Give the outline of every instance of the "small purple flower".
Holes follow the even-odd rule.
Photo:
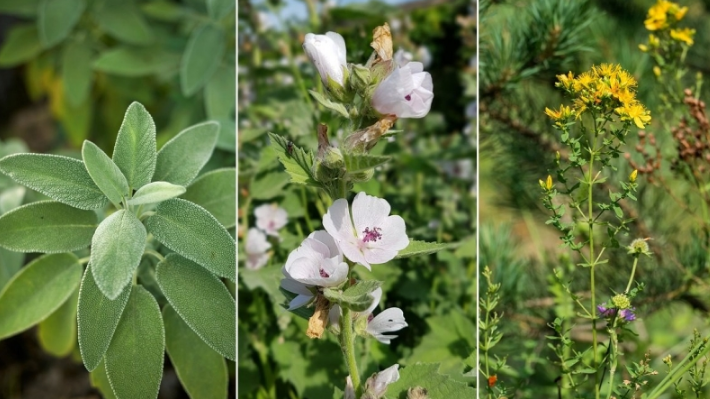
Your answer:
[[[606,303],[599,305],[596,307],[600,314],[600,316],[610,318],[616,315],[617,311],[620,318],[628,322],[634,321],[637,318],[634,312],[635,308],[631,308],[618,310],[618,309],[614,307],[610,308],[605,307]]]
[[[619,312],[619,316],[630,322],[636,319],[636,317],[633,311],[636,308],[632,308],[630,309],[624,309]]]

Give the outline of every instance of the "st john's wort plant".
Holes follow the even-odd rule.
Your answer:
[[[326,125],[320,125],[317,132],[317,153],[301,148],[283,137],[270,133],[270,137],[292,182],[323,190],[330,205],[322,214],[323,229],[310,232],[300,245],[290,253],[282,269],[284,277],[279,286],[289,302],[285,308],[309,321],[304,334],[317,340],[329,332],[337,337],[349,375],[345,381],[330,381],[337,395],[359,399],[393,398],[405,395],[427,397],[427,389],[439,384],[445,385],[453,397],[468,397],[474,394],[465,384],[454,382],[437,373],[438,366],[434,364],[413,365],[400,370],[397,363],[364,379],[359,370],[363,353],[357,353],[357,338],[373,338],[383,344],[388,344],[397,337],[396,332],[406,327],[406,309],[390,308],[380,312],[376,310],[383,294],[381,281],[358,278],[358,267],[371,270],[381,264],[405,257],[436,252],[450,246],[413,240],[407,234],[406,221],[393,210],[387,200],[360,192],[350,201],[350,195],[355,183],[367,181],[373,177],[377,167],[389,161],[391,157],[370,155],[370,151],[382,137],[396,134],[391,129],[398,118],[422,118],[428,113],[433,97],[431,77],[418,62],[398,64],[393,58],[392,41],[389,25],[375,28],[371,45],[374,51],[365,65],[348,63],[344,39],[337,33],[329,32],[324,35],[306,34],[303,48],[319,72],[325,91],[310,90],[313,98],[321,105],[345,119],[343,139],[338,147],[331,144]],[[261,243],[262,252],[268,247],[254,229],[254,243]]]
[[[73,349],[77,333],[81,358],[95,385],[108,397],[126,399],[157,396],[163,372],[164,352],[168,353],[183,386],[191,396],[227,397],[228,374],[226,359],[235,360],[235,300],[228,287],[235,279],[235,241],[227,229],[235,226],[234,216],[218,208],[233,207],[233,201],[220,201],[222,190],[235,190],[235,169],[225,168],[198,175],[211,156],[220,133],[217,122],[200,123],[184,130],[156,151],[156,128],[151,116],[139,102],[129,105],[117,137],[111,158],[92,142],[84,141],[81,160],[57,155],[21,153],[0,158],[0,171],[16,182],[51,198],[18,207],[0,216],[0,246],[11,251],[44,253],[15,274],[0,293],[0,338],[9,337],[39,324],[39,335],[66,354]]]

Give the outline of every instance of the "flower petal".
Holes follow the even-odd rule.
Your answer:
[[[366,331],[376,338],[380,342],[388,344],[392,338],[396,338],[396,335],[384,335],[384,333],[398,331],[408,326],[404,318],[402,310],[398,308],[388,308],[372,319],[368,324]]]
[[[391,208],[388,202],[384,199],[368,195],[364,192],[360,192],[354,198],[352,206],[353,219],[358,237],[362,237],[363,231],[367,228],[380,227],[390,213]]]

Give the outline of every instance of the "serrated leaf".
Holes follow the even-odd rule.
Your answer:
[[[34,260],[13,277],[0,293],[0,339],[14,335],[27,329],[48,317],[68,299],[77,287],[81,279],[82,268],[78,261],[77,257],[69,253],[44,255]]]
[[[219,124],[215,122],[206,122],[186,128],[165,144],[158,153],[155,172],[153,179],[157,181],[164,181],[183,186],[189,185],[199,172],[210,159],[216,143],[219,132]]]
[[[13,67],[35,58],[42,50],[42,46],[39,39],[39,34],[35,24],[15,25],[7,34],[0,50],[0,67]]]
[[[147,234],[144,226],[133,213],[122,209],[114,213],[102,221],[96,231],[92,240],[92,249],[90,257],[90,263],[96,283],[105,296],[112,300],[118,297],[125,286],[130,282],[134,272],[139,264],[145,248]]]
[[[118,398],[157,398],[160,382],[162,378],[165,343],[165,333],[159,306],[151,294],[140,285],[132,286],[132,291],[105,357],[107,375],[113,391]]]
[[[183,199],[190,201],[202,207],[212,214],[225,228],[230,228],[236,225],[236,191],[236,168],[222,168],[205,173],[193,181],[182,196]]]
[[[212,77],[206,84],[204,98],[207,117],[211,119],[222,118],[227,118],[231,116],[235,107],[236,101],[235,89],[236,85],[236,71],[234,67],[220,66]],[[233,1],[229,1],[234,5]]]
[[[400,376],[399,380],[387,386],[386,394],[388,398],[393,398],[406,397],[408,388],[415,387],[422,387],[426,389],[430,398],[466,399],[476,397],[476,390],[461,382],[455,381],[446,376],[438,374],[438,364],[422,363],[417,364],[405,367],[398,372]]]
[[[135,205],[157,203],[180,196],[186,191],[185,187],[161,181],[157,181],[148,184],[140,188],[127,203],[130,205]]]
[[[207,0],[207,6],[209,15],[213,20],[217,21],[221,19],[227,15],[235,6],[235,2],[231,0]]]
[[[102,52],[93,63],[93,69],[115,75],[130,77],[137,77],[163,73],[175,69],[179,66],[180,58],[179,54],[173,53],[160,48],[137,48],[125,46],[119,46],[103,52]]]
[[[131,189],[137,189],[150,182],[155,170],[157,154],[156,149],[156,128],[152,118],[143,105],[134,101],[127,109],[116,140],[112,159],[124,174]]]
[[[136,5],[131,1],[109,0],[102,0],[94,10],[94,17],[100,29],[117,39],[126,43],[140,45],[144,45],[152,43],[155,37],[152,30]]]
[[[268,133],[273,147],[276,149],[280,161],[291,178],[291,182],[301,184],[317,186],[318,184],[313,174],[314,157],[311,152],[306,152],[299,147],[280,136],[272,133]]]
[[[399,259],[414,256],[421,255],[425,255],[435,253],[443,250],[454,249],[458,247],[460,243],[432,243],[414,240],[410,240],[409,245],[398,253],[394,259]]]
[[[343,104],[334,102],[330,100],[325,97],[320,93],[314,90],[309,90],[309,92],[314,99],[319,103],[325,107],[336,112],[342,116],[346,118],[350,117],[346,109]]]
[[[347,295],[335,289],[325,288],[323,291],[323,295],[330,301],[336,303],[345,308],[358,312],[366,310],[373,302],[373,297],[366,293],[357,295],[353,294]]]
[[[112,203],[117,204],[121,203],[124,198],[130,195],[129,187],[126,178],[118,167],[100,148],[90,141],[84,141],[82,148],[82,157],[86,168],[89,174],[95,183]]]
[[[204,86],[207,81],[211,78],[219,65],[225,53],[226,40],[224,32],[216,26],[210,24],[206,24],[194,31],[190,37],[182,59],[180,70],[180,80],[182,91],[185,96],[191,96]]]
[[[70,106],[77,107],[84,103],[87,99],[90,92],[93,75],[91,67],[92,53],[91,47],[85,42],[69,42],[64,48],[62,58],[62,66],[61,70],[63,85],[66,97]]]
[[[64,204],[51,201],[42,201],[28,204],[10,211],[0,217],[0,245],[11,250],[21,252],[35,252],[52,253],[72,251],[88,247],[91,243],[91,239],[98,225],[98,220],[95,212],[76,209]]]
[[[210,399],[222,399],[227,397],[228,376],[226,362],[224,358],[205,343],[180,317],[170,305],[166,305],[163,310],[163,318],[165,326],[166,340],[166,350],[175,369],[181,383],[191,398]]]
[[[193,262],[176,254],[171,254],[158,264],[157,273],[157,280],[166,297],[177,313],[204,342],[223,356],[231,360],[236,360],[236,351],[235,347],[236,339],[236,302],[222,282],[216,277]]]
[[[0,159],[0,171],[8,175],[15,181],[48,196],[53,199],[76,208],[88,210],[101,208],[108,204],[108,199],[95,184],[86,169],[82,161],[64,156],[43,154],[13,154]]]
[[[154,236],[157,240],[170,249],[200,265],[218,276],[228,278],[234,282],[236,278],[236,244],[233,238],[214,216],[199,206],[188,201],[180,199],[172,199],[162,202],[157,208],[155,214],[146,220],[146,227]]]
[[[104,295],[97,285],[90,266],[84,272],[79,295],[77,320],[78,324],[78,338],[80,350],[85,367],[90,371],[94,371],[101,362],[108,348],[125,307],[128,301],[131,291],[131,285],[126,285],[121,293],[115,300],[111,300]]]
[[[374,156],[366,154],[351,154],[345,153],[343,156],[345,164],[345,167],[348,173],[355,173],[365,171],[384,164],[391,160],[391,157],[387,156]]]
[[[85,0],[44,0],[40,3],[37,22],[40,40],[44,48],[49,48],[60,42],[66,38],[81,16],[86,6]]]
[[[63,357],[71,353],[75,343],[77,334],[76,330],[77,321],[76,317],[77,313],[77,304],[79,291],[78,286],[71,296],[53,313],[47,318],[39,323],[38,334],[40,344],[45,351],[57,357]]]
[[[105,368],[105,362],[102,360],[99,365],[94,370],[90,372],[90,377],[91,385],[99,390],[105,399],[116,399],[107,376]]]

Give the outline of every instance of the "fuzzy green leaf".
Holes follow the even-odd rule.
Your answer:
[[[130,297],[121,318],[105,357],[107,375],[113,391],[118,398],[157,398],[160,382],[162,378],[165,343],[165,333],[160,310],[158,304],[152,295],[140,285],[135,285],[132,289]]]
[[[99,390],[102,395],[104,399],[117,399],[110,385],[106,371],[105,366],[105,362],[102,360],[99,365],[94,370],[90,372],[90,377],[91,385]]]
[[[108,199],[96,185],[87,171],[82,161],[64,156],[43,154],[13,154],[0,159],[0,170],[17,182],[48,196],[53,199],[76,208],[88,210],[102,208],[109,203]]]
[[[39,34],[35,24],[24,24],[14,26],[6,35],[0,51],[0,67],[11,67],[19,65],[36,57],[42,50],[42,46],[39,39]]]
[[[476,397],[476,392],[474,388],[468,386],[464,383],[455,381],[444,375],[439,374],[437,364],[423,363],[419,363],[414,365],[408,366],[400,370],[400,376],[399,380],[387,386],[386,394],[388,398],[393,398],[406,397],[408,389],[414,387],[422,387],[426,389],[430,398],[440,398],[459,399],[472,398]]]
[[[123,210],[119,210],[103,220],[97,229],[92,240],[92,249],[90,257],[90,262],[95,280],[101,291],[111,300],[116,299],[126,285],[130,282],[134,272],[139,264],[145,248],[147,234],[144,226],[133,213]]]
[[[146,227],[160,243],[188,259],[192,260],[218,276],[236,280],[236,243],[232,237],[216,218],[203,208],[188,201],[180,199],[171,199],[160,204],[157,208],[155,214],[146,220]]]
[[[374,156],[366,154],[348,154],[346,153],[342,156],[344,157],[345,167],[348,173],[355,173],[365,171],[384,164],[391,160],[391,157],[387,156]]]
[[[226,48],[226,39],[223,30],[214,25],[207,24],[195,30],[190,37],[182,59],[180,71],[180,80],[182,91],[185,96],[191,96],[204,86],[207,81],[211,78],[219,65],[224,55]]]
[[[217,122],[206,122],[189,127],[181,132],[165,144],[158,153],[155,173],[153,177],[154,181],[163,181],[183,186],[189,185],[210,158],[216,143],[220,127]]]
[[[113,156],[113,160],[123,173],[126,178],[131,189],[137,189],[150,182],[155,170],[157,154],[156,149],[156,129],[153,119],[143,105],[134,101],[128,108],[126,112],[116,140]]]
[[[155,37],[152,30],[137,6],[132,1],[110,0],[103,0],[98,2],[98,6],[94,10],[94,17],[100,29],[117,39],[123,42],[131,44],[140,45],[150,44],[154,41]]]
[[[82,155],[86,169],[96,184],[111,202],[115,204],[121,203],[124,197],[127,197],[130,193],[128,183],[125,177],[117,165],[97,146],[89,141],[84,141],[82,148]]]
[[[285,171],[290,175],[292,183],[319,186],[313,174],[314,157],[312,153],[303,150],[299,147],[280,136],[272,133],[268,133],[272,143],[273,148],[277,151],[279,159],[285,168]]]
[[[236,208],[234,205],[236,202],[236,168],[223,168],[208,172],[194,180],[187,190],[182,196],[183,199],[190,201],[202,207],[212,214],[225,228],[230,228],[236,226]]]
[[[68,299],[77,287],[81,279],[82,268],[76,257],[70,253],[44,255],[36,259],[15,275],[0,293],[0,339],[14,335],[27,329],[48,317]]]
[[[181,383],[191,398],[212,399],[221,399],[227,397],[228,376],[226,363],[225,359],[206,344],[180,317],[170,305],[166,305],[163,310],[163,318],[165,326],[166,340],[166,350],[175,369]]]
[[[78,338],[80,350],[85,367],[90,371],[94,371],[101,362],[108,348],[125,307],[131,292],[131,285],[126,285],[120,295],[114,300],[108,299],[101,291],[97,285],[90,265],[86,270],[81,283],[78,306]]]
[[[399,259],[414,256],[421,255],[425,255],[435,253],[443,250],[454,249],[458,247],[460,243],[432,243],[420,241],[410,240],[409,245],[398,253],[394,259]]]
[[[86,101],[90,93],[93,74],[91,67],[93,54],[90,45],[86,42],[71,42],[65,45],[62,56],[62,67],[61,74],[66,97],[70,106],[74,107],[78,107]]]
[[[185,187],[161,181],[157,181],[148,184],[140,188],[127,203],[130,205],[135,205],[157,203],[180,196],[186,191]]]
[[[232,360],[236,360],[236,351],[235,347],[236,337],[235,325],[236,321],[236,302],[223,283],[216,277],[194,263],[176,254],[170,254],[157,267],[157,280],[166,297],[175,310],[197,335],[212,348],[222,355]]]
[[[0,191],[0,215],[8,212],[22,205],[26,191],[25,187],[19,186],[16,186]]]
[[[313,90],[309,90],[309,92],[314,99],[319,103],[325,107],[336,112],[345,118],[349,118],[350,116],[347,111],[343,104],[334,102],[328,99],[318,92]]]
[[[44,0],[40,3],[37,22],[40,40],[45,49],[49,48],[59,43],[67,37],[80,18],[86,6],[85,0]]]
[[[119,46],[103,52],[102,52],[93,63],[93,69],[115,75],[131,77],[136,77],[163,73],[177,68],[180,62],[180,58],[179,54],[173,53],[161,48],[137,48],[125,46]]]
[[[77,304],[79,291],[78,286],[69,299],[47,318],[39,323],[38,334],[39,340],[42,347],[46,352],[58,357],[64,357],[71,353],[76,341],[77,331]]]
[[[66,252],[89,247],[93,235],[98,225],[98,220],[95,212],[76,209],[60,203],[51,201],[42,201],[28,204],[10,211],[0,217],[0,245],[11,250],[21,252],[38,252],[49,253]]]
[[[207,117],[211,119],[222,118],[229,118],[233,113],[236,102],[236,97],[234,88],[236,87],[236,72],[234,67],[221,66],[214,74],[205,87],[205,106]]]
[[[25,255],[24,253],[10,251],[0,247],[0,292],[5,286],[20,269],[24,263]]]
[[[221,19],[227,15],[235,6],[235,2],[231,0],[207,0],[207,6],[209,15],[213,20],[217,21]]]

